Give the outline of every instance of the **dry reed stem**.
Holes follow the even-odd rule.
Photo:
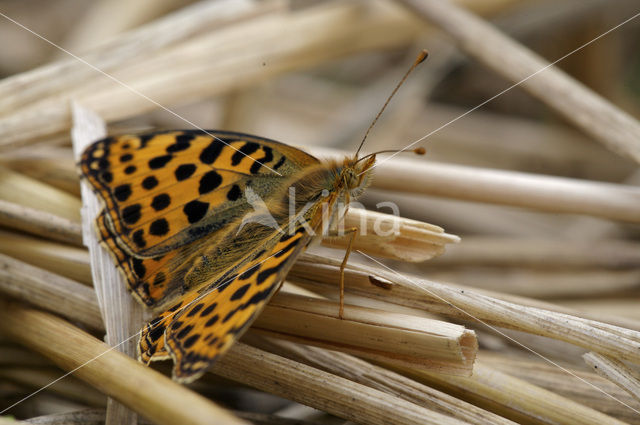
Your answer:
[[[588,383],[582,383],[574,379],[568,379],[566,372],[557,367],[539,360],[525,359],[512,355],[493,353],[482,351],[479,355],[479,362],[494,369],[561,395],[613,417],[632,424],[640,424],[640,416],[624,404],[629,405],[636,409],[640,409],[640,404],[626,392],[611,382],[593,373],[581,370],[569,369],[573,373]],[[603,391],[615,398],[605,396]]]
[[[142,27],[124,34],[83,55],[82,59],[103,71],[110,72],[129,62],[179,43],[217,27],[233,24],[240,20],[247,19],[281,8],[283,2],[275,1],[260,3],[242,0],[226,0],[214,2],[202,2],[182,9]],[[71,57],[65,57],[64,60],[57,61],[23,73],[6,78],[0,82],[0,113],[9,113],[26,106],[39,102],[48,97],[67,94],[77,88],[78,82],[87,81],[99,76],[94,69]]]
[[[615,152],[640,162],[640,123],[630,115],[615,106],[566,74],[558,68],[550,67],[541,72],[549,63],[522,45],[503,34],[490,24],[448,1],[438,0],[399,0],[419,16],[432,23],[454,38],[465,52],[491,68],[514,83],[518,83],[525,79],[519,86],[557,111],[583,131],[596,139]]]
[[[252,329],[280,338],[348,353],[375,360],[382,360],[407,366],[429,369],[443,373],[471,375],[477,349],[477,341],[474,332],[450,323],[380,310],[350,305],[345,305],[343,320],[338,317],[338,304],[334,302],[287,293],[279,292],[272,300],[255,322]]]
[[[70,376],[48,387],[47,391],[65,398],[79,402],[88,406],[102,407],[106,406],[106,397],[98,391],[72,376]],[[34,390],[39,390],[60,377],[60,371],[56,368],[40,368],[36,369],[21,367],[13,367],[11,368],[0,368],[0,379],[17,383],[27,388]]]
[[[27,207],[43,211],[75,222],[79,221],[80,202],[78,198],[68,193],[32,178],[23,175],[2,167],[0,167],[0,199]]]
[[[371,255],[411,262],[422,262],[442,254],[447,244],[460,242],[460,237],[445,233],[444,229],[430,224],[393,215],[370,211],[358,208],[350,208],[341,225],[343,229],[355,228],[359,229],[353,243],[353,249],[365,251]],[[349,242],[349,235],[338,238],[324,238],[323,244],[330,247],[347,249]]]
[[[591,215],[597,217],[636,223],[640,222],[640,188],[632,186],[587,181],[517,172],[420,161],[396,157],[376,167],[372,187],[397,192],[420,194],[463,200],[521,207],[547,212]]]
[[[632,241],[610,239],[593,241],[572,241],[553,239],[530,239],[482,236],[468,236],[464,238],[464,243],[449,247],[446,254],[424,265],[429,267],[452,266],[485,265],[534,267],[547,269],[552,268],[630,268],[640,266],[640,244]]]
[[[79,198],[80,194],[80,188],[78,180],[78,174],[73,159],[73,155],[70,149],[50,147],[30,148],[28,152],[19,153],[13,152],[0,159],[0,164],[17,172],[32,178],[46,183]]]
[[[242,424],[246,423],[197,394],[121,353],[61,319],[48,313],[37,311],[1,300],[0,317],[0,330],[10,338],[49,358],[64,370],[74,370],[74,375],[100,391],[118,400],[125,405],[159,424],[210,424],[212,420],[219,424]]]
[[[580,311],[585,313],[591,317],[596,317],[617,316],[629,319],[628,327],[640,330],[640,310],[638,307],[637,297],[623,296],[625,297],[616,297],[596,299],[568,300],[559,300],[557,303],[575,311]]]
[[[95,220],[102,208],[101,203],[85,181],[81,186],[83,205],[83,239],[89,250],[94,286],[105,325],[106,333],[105,341],[119,351],[135,358],[137,354],[137,340],[130,335],[135,335],[143,325],[143,307],[135,301],[129,292],[124,276],[117,270],[109,253],[99,244],[96,233]],[[106,128],[104,122],[96,115],[74,102],[73,107],[73,116],[74,120],[72,132],[73,146],[76,158],[80,157],[85,148],[95,141],[106,136]],[[111,398],[108,400],[106,425],[135,425],[137,421],[135,413]]]
[[[4,367],[8,366],[37,367],[50,366],[50,362],[41,356],[31,351],[25,349],[14,344],[10,345],[4,345],[0,345],[0,364]]]
[[[479,109],[425,139],[425,143],[428,148],[428,158],[438,162],[454,162],[473,166],[536,172],[541,169],[548,175],[570,176],[578,170],[582,178],[594,180],[619,181],[635,169],[635,162],[621,158],[601,145],[593,142],[586,136],[571,128],[546,121],[537,121]],[[425,135],[425,129],[435,129],[465,113],[468,109],[432,102],[427,104],[400,110],[398,119],[393,122],[393,140],[407,142],[418,139]],[[574,13],[567,14],[570,19],[575,19]]]
[[[316,299],[312,300],[290,294],[279,293],[272,301],[257,320],[254,327],[270,334],[360,355],[378,360],[387,360],[400,364],[423,367],[447,373],[470,374],[477,349],[477,342],[474,333],[461,326],[433,320],[353,306],[346,306],[344,320],[337,319],[337,303]],[[104,328],[95,294],[90,288],[42,269],[37,268],[0,254],[0,291],[15,298],[34,304],[46,310],[69,318],[99,330]],[[113,343],[116,344],[128,339],[130,344],[136,345],[139,327]]]
[[[29,265],[0,253],[0,291],[4,294],[66,317],[71,320],[80,322],[94,329],[103,329],[103,322],[97,302],[95,291],[91,288],[43,269]]]
[[[82,247],[81,225],[75,222],[41,210],[27,207],[0,199],[0,225],[50,239]]]
[[[162,105],[184,104],[217,94],[248,86],[286,72],[314,66],[345,55],[368,50],[388,48],[411,43],[422,26],[397,6],[384,3],[369,5],[350,3],[328,3],[293,12],[269,14],[237,22],[232,26],[223,26],[218,30],[210,31],[150,55],[132,59],[128,57],[115,68],[112,75]],[[76,85],[63,96],[55,95],[0,119],[0,132],[3,136],[0,147],[5,150],[49,135],[66,131],[70,122],[68,103],[70,96],[98,113],[109,121],[126,118],[154,109],[157,105],[115,82],[101,76]],[[288,34],[297,34],[297,37],[283,37],[283,30]],[[239,51],[247,53],[238,56]],[[114,66],[118,61],[112,58]]]
[[[104,409],[84,409],[77,411],[47,415],[29,419],[25,424],[40,425],[103,425],[105,420],[106,414]],[[325,423],[314,420],[292,419],[286,417],[268,414],[247,412],[233,411],[237,416],[250,422],[256,425],[320,425]],[[139,418],[139,425],[155,425],[155,424],[143,418]],[[11,425],[21,425],[20,424],[12,422]]]
[[[521,207],[548,212],[581,214],[636,223],[640,222],[640,188],[634,186],[596,182],[526,173],[432,162],[396,156],[387,161],[384,157],[378,158],[371,187],[399,193],[421,194],[463,200]],[[312,148],[310,152],[321,157],[344,158],[348,153],[326,148]]]
[[[624,294],[633,295],[640,287],[640,270],[635,269],[627,270],[604,270],[600,269],[568,270],[557,270],[497,269],[475,268],[471,267],[457,270],[438,270],[428,271],[426,275],[429,279],[444,282],[454,282],[472,287],[539,299],[556,299],[601,297],[605,295],[616,295]]]
[[[487,423],[498,424],[512,424],[512,422],[427,386],[420,384],[397,373],[372,364],[347,354],[281,341],[259,339],[253,338],[250,343],[274,353],[309,365],[395,396],[472,424],[483,425]]]
[[[593,352],[582,355],[585,362],[594,369],[596,373],[614,383],[626,391],[640,402],[640,373],[636,370],[631,369],[622,362],[614,358],[609,357]]]
[[[371,297],[384,301],[395,302],[411,307],[466,320],[481,321],[491,325],[513,329],[564,341],[588,349],[636,363],[640,363],[640,332],[567,314],[514,303],[486,295],[480,291],[451,284],[446,285],[412,276],[408,277],[393,271],[374,266],[358,266],[351,264],[346,269],[346,288],[360,296]],[[303,282],[325,283],[325,288],[318,284],[311,289],[335,299],[335,288],[339,271],[339,260],[304,254],[289,273],[289,279],[295,282]],[[404,288],[383,289],[373,285],[372,281],[395,283]]]
[[[359,423],[376,424],[389,424],[389,412],[393,412],[393,424],[460,424],[464,422],[414,404],[403,399],[320,370],[240,343],[235,343],[227,354],[210,369],[216,374],[240,382],[263,391],[269,392]]]
[[[21,234],[0,230],[0,253],[10,256],[14,258],[45,269],[73,280],[89,285],[93,284],[89,265],[89,258],[86,250],[57,243],[38,239]]]
[[[554,393],[498,371],[479,362],[474,369],[474,375],[470,377],[453,376],[449,377],[425,371],[404,368],[400,372],[427,385],[431,385],[448,393],[505,417],[509,418],[519,423],[529,424],[598,425],[624,425],[621,421]]]

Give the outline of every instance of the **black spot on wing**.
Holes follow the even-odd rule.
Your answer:
[[[141,145],[137,148],[140,149],[141,149],[147,146],[148,142],[155,137],[155,134],[147,134],[139,136],[140,144]]]
[[[205,173],[200,179],[199,184],[199,191],[200,195],[206,194],[216,189],[222,182],[222,177],[214,170]]]
[[[176,336],[178,339],[182,339],[186,337],[191,331],[193,328],[193,326],[191,325],[186,325],[185,327],[180,330]]]
[[[208,316],[211,312],[213,312],[217,306],[217,302],[214,302],[205,308],[200,314],[201,318],[202,317]]]
[[[273,155],[272,150],[271,148],[267,146],[263,146],[263,150],[265,153],[264,157],[260,158],[255,161],[254,162],[250,168],[250,173],[255,174],[259,172],[261,167],[269,162],[273,160]]]
[[[149,233],[156,236],[161,236],[166,235],[169,231],[169,225],[167,220],[163,218],[161,218],[152,222],[149,228]]]
[[[141,204],[134,204],[126,207],[122,210],[122,219],[128,224],[135,224],[141,217]]]
[[[234,166],[238,165],[245,157],[249,156],[258,150],[261,147],[257,143],[247,142],[239,149],[233,154],[231,160],[231,164]]]
[[[191,317],[198,313],[203,307],[204,305],[204,303],[199,303],[193,307],[187,314],[186,316],[189,317]]]
[[[184,206],[183,211],[186,215],[189,222],[192,224],[199,221],[205,216],[209,206],[209,203],[203,202],[197,200],[193,200],[188,203]]]
[[[182,181],[187,179],[193,175],[196,170],[196,165],[194,164],[183,164],[176,168],[176,169],[174,173],[176,178],[178,181]]]
[[[164,167],[173,157],[172,155],[163,155],[151,159],[148,164],[150,169],[159,169]]]
[[[154,319],[147,325],[148,335],[152,342],[159,340],[163,336],[165,329],[165,327],[162,322],[160,317]]]
[[[205,327],[209,327],[214,325],[219,319],[219,315],[217,314],[216,314],[208,320],[207,321],[205,324]]]
[[[213,140],[208,146],[204,148],[199,157],[200,161],[206,164],[212,164],[219,156],[225,146],[226,145],[217,140]]]
[[[146,241],[144,238],[144,232],[141,228],[133,233],[132,238],[133,242],[140,248],[144,248],[146,245]]]
[[[260,269],[261,265],[260,263],[252,266],[241,274],[240,273],[239,279],[243,280],[247,280]]]
[[[134,174],[137,169],[136,166],[130,165],[131,166],[127,166],[124,170],[124,173],[128,175]]]
[[[286,157],[283,155],[273,167],[274,170],[276,170],[282,166],[285,162],[286,161]]]
[[[278,258],[281,257],[296,247],[297,243],[296,245],[295,241],[280,250],[275,254],[274,253],[274,257]]]
[[[176,141],[174,144],[170,145],[166,148],[166,153],[173,153],[181,151],[188,149],[191,145],[191,141],[195,138],[193,135],[184,134],[176,136]]]
[[[158,185],[158,180],[153,176],[147,176],[142,182],[142,187],[147,190],[151,190],[152,189]]]
[[[137,258],[133,258],[132,263],[133,269],[138,278],[143,278],[146,272],[146,268],[143,263],[143,261]]]
[[[200,335],[199,334],[195,334],[191,336],[183,342],[183,347],[186,349],[188,349],[195,344],[200,337]]]
[[[251,286],[251,284],[246,284],[239,288],[231,295],[230,300],[233,301],[240,299],[244,296]]]
[[[279,264],[275,266],[264,270],[259,273],[258,272],[257,280],[257,284],[259,285],[263,283],[271,276],[275,274],[279,271],[282,266],[282,263]]]
[[[227,199],[231,201],[236,201],[241,195],[241,190],[239,186],[235,184],[231,187],[231,188],[227,193]]]
[[[108,172],[103,172],[101,175],[102,180],[107,183],[111,183],[113,180],[113,175],[112,173],[107,171]]]
[[[152,208],[156,211],[160,211],[166,208],[170,205],[171,201],[170,197],[167,193],[163,193],[158,195],[154,197],[151,203]]]
[[[131,195],[132,193],[131,186],[128,184],[124,184],[117,186],[114,190],[114,195],[118,201],[123,202],[127,200]]]

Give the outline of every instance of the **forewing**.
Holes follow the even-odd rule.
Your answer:
[[[273,141],[237,133],[212,131],[205,132],[184,130],[154,133],[145,135],[111,137],[94,143],[83,153],[80,164],[82,172],[105,203],[106,216],[102,219],[112,236],[117,238],[120,248],[135,257],[158,257],[200,238],[216,233],[252,210],[245,197],[245,190],[248,186],[263,199],[268,199],[279,186],[278,181],[291,176],[308,166],[319,163],[317,159],[295,148]]]

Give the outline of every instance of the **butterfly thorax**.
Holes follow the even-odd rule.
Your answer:
[[[315,231],[322,226],[334,228],[347,211],[350,202],[360,196],[370,182],[370,169],[375,162],[375,157],[370,157],[362,161],[352,157],[345,157],[342,162],[334,160],[324,161],[313,167],[308,168],[305,173],[291,180],[281,196],[282,201],[278,203],[282,208],[289,204],[289,214],[302,214]]]

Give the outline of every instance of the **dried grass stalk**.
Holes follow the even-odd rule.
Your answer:
[[[483,351],[479,355],[479,362],[494,369],[548,390],[623,421],[632,424],[640,424],[640,415],[634,410],[640,410],[640,403],[636,402],[629,394],[611,382],[593,373],[575,369],[567,369],[582,380],[570,378],[565,371],[555,366],[539,360],[523,358],[515,353],[500,354]]]
[[[640,402],[640,372],[629,367],[619,360],[596,353],[591,352],[583,355],[585,362],[590,366],[601,376],[614,383],[626,391]],[[636,412],[640,415],[640,411]]]
[[[52,273],[40,268],[32,266],[0,253],[0,292],[9,296],[64,316],[89,326],[94,329],[103,329],[104,326],[98,305],[96,295],[93,289],[66,278]]]
[[[477,349],[477,341],[474,333],[461,326],[430,319],[349,305],[345,305],[344,318],[338,318],[338,303],[281,292],[275,296],[254,324],[252,329],[266,331],[270,335],[285,339],[348,353],[376,360],[383,360],[405,365],[433,370],[443,373],[471,375]]]
[[[157,108],[157,102],[163,105],[183,104],[244,87],[289,71],[311,67],[351,53],[409,44],[421,30],[420,24],[395,5],[377,2],[373,5],[341,2],[322,4],[290,12],[270,14],[243,20],[231,26],[211,26],[203,34],[149,55],[127,57],[120,64],[117,57],[112,57],[113,76],[130,86],[124,87],[104,77],[77,81],[73,90],[66,91],[64,96],[54,95],[0,119],[0,131],[3,135],[0,146],[4,150],[68,130],[70,120],[69,99],[74,98],[110,121],[127,118]],[[133,39],[122,45],[138,50],[156,41],[149,37],[144,43]],[[56,83],[54,78],[47,83],[53,88]],[[299,34],[295,37],[282,37],[286,34]],[[98,55],[104,53],[98,48],[93,54]]]
[[[81,225],[74,221],[37,209],[27,207],[0,199],[0,224],[5,227],[22,231],[49,239],[71,244],[77,246],[82,246]]]
[[[395,156],[390,160],[380,157],[375,168],[371,187],[398,193],[421,194],[463,200],[521,207],[550,212],[592,215],[598,217],[637,223],[640,219],[637,206],[640,202],[640,188],[630,185],[613,184],[587,181],[576,179],[510,171],[432,162]],[[327,148],[312,148],[310,152],[321,157],[342,158],[349,153]]]
[[[418,221],[392,215],[356,208],[350,208],[342,223],[343,229],[355,228],[359,229],[353,244],[353,250],[362,250],[374,256],[394,259],[411,262],[422,262],[437,256],[444,252],[446,244],[459,242],[460,238],[454,235],[448,234],[440,227]],[[349,243],[349,236],[337,238],[327,238],[323,240],[323,245],[336,248],[347,248]]]
[[[591,241],[572,241],[553,239],[543,239],[472,236],[466,236],[463,244],[459,244],[448,249],[446,254],[424,265],[428,266],[465,266],[469,265],[514,266],[534,267],[547,269],[552,268],[591,268],[595,267],[610,268],[630,268],[640,266],[640,244],[636,242],[614,239]]]
[[[28,422],[10,423],[14,425],[26,424],[39,425],[103,425],[106,417],[106,413],[104,409],[85,409],[77,411],[47,415],[29,419]],[[300,419],[291,419],[280,416],[267,414],[243,412],[235,411],[234,413],[239,417],[257,425],[318,425],[318,422],[314,420],[308,421]],[[139,418],[139,425],[156,425],[144,418]]]
[[[80,202],[78,198],[68,193],[32,178],[23,175],[2,167],[0,167],[0,197],[3,201],[18,204],[30,208],[39,210],[76,222],[80,222]]]
[[[116,268],[110,255],[98,242],[95,227],[95,220],[102,208],[97,197],[84,181],[81,187],[83,203],[83,239],[89,250],[94,285],[106,329],[106,342],[117,350],[135,358],[137,354],[137,339],[129,337],[136,334],[143,325],[143,313],[142,306],[133,299],[130,295],[124,278]],[[106,136],[106,128],[104,122],[90,111],[74,102],[73,106],[74,126],[72,132],[72,137],[75,155],[79,158],[84,149],[91,143]],[[119,403],[109,398],[107,408],[107,425],[135,425],[137,421],[135,413]]]
[[[76,281],[91,285],[92,281],[89,265],[89,259],[86,250],[57,243],[29,237],[22,234],[4,231],[0,230],[0,252],[14,258],[42,268]]]
[[[636,223],[640,222],[638,207],[640,203],[640,188],[628,185],[612,184],[517,172],[420,161],[395,157],[376,167],[372,187],[391,191],[430,195],[463,200],[521,207],[547,212],[591,215],[597,217]]]
[[[73,159],[73,155],[70,149],[45,146],[37,148],[31,147],[13,152],[9,152],[0,159],[0,164],[17,172],[48,184],[69,193],[74,196],[79,198],[80,194],[80,189],[78,175]]]
[[[403,399],[453,417],[470,424],[484,425],[488,423],[497,424],[513,424],[508,420],[484,410],[391,371],[364,361],[350,355],[313,347],[309,347],[288,342],[252,338],[250,343],[266,350],[301,362]]]
[[[361,296],[371,297],[454,317],[470,320],[480,321],[490,325],[508,328],[561,340],[591,350],[640,364],[640,332],[567,314],[507,301],[486,295],[480,291],[452,284],[446,285],[412,276],[408,277],[394,271],[380,267],[347,265],[346,289]],[[324,287],[319,285],[311,289],[335,299],[336,293],[335,288],[339,273],[339,260],[305,254],[295,265],[289,275],[289,279],[295,282],[308,283],[325,283]],[[373,286],[372,281],[395,283],[403,288],[397,288],[394,284],[391,290]]]
[[[262,3],[244,0],[225,0],[214,2],[202,2],[182,9],[147,25],[124,34],[83,55],[82,59],[103,71],[110,72],[128,63],[189,39],[217,27],[221,27],[271,11],[283,6],[281,1],[270,1]],[[4,113],[12,112],[18,109],[38,102],[45,98],[62,94],[67,95],[77,88],[78,82],[90,80],[100,76],[95,70],[74,58],[67,57],[62,60],[5,79],[0,82],[0,111]]]
[[[211,368],[214,373],[264,391],[320,409],[349,420],[370,424],[389,424],[389,412],[393,412],[393,424],[429,424],[440,425],[465,423],[458,420],[417,405],[400,398],[300,363],[237,342],[231,348],[229,352]]]
[[[640,123],[630,115],[618,108],[556,67],[549,67],[549,63],[522,45],[503,34],[493,26],[450,2],[441,0],[399,0],[419,16],[436,25],[455,39],[464,51],[496,71],[514,83],[520,83],[521,87],[556,110],[565,118],[615,152],[640,162]]]
[[[449,377],[426,371],[403,369],[402,373],[427,385],[433,386],[455,396],[468,401],[479,407],[489,410],[520,423],[534,424],[593,425],[623,425],[623,422],[576,402],[549,391],[503,373],[482,364],[478,363],[474,369],[473,377],[465,377],[455,376]]]
[[[0,301],[0,330],[6,335],[31,349],[44,355],[65,370],[74,371],[74,375],[92,386],[159,424],[209,424],[213,421],[222,424],[246,424],[201,396],[115,350],[65,321],[47,313]]]
[[[79,402],[88,406],[102,407],[106,406],[106,397],[98,391],[72,376],[70,376],[48,387],[47,390],[62,397]],[[46,386],[60,377],[59,369],[55,368],[40,368],[36,369],[21,367],[14,367],[12,368],[0,368],[0,379],[6,380],[20,384],[20,385],[34,390],[38,390]]]

